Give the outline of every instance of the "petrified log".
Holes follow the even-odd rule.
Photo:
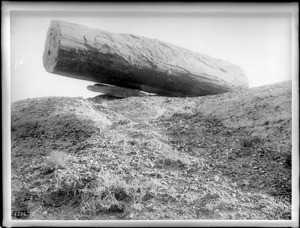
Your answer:
[[[135,96],[141,97],[144,96],[150,96],[155,94],[151,94],[140,91],[134,89],[130,89],[122,87],[108,85],[102,84],[94,84],[96,85],[91,85],[87,86],[87,89],[94,92],[104,93],[105,94],[120,98],[125,98]]]
[[[43,59],[45,69],[51,73],[102,83],[114,85],[167,96],[199,96],[223,93],[233,91],[237,91],[248,88],[248,81],[242,70],[236,65],[163,42],[153,39],[127,34],[116,34],[75,24],[59,21],[52,21],[48,30]]]

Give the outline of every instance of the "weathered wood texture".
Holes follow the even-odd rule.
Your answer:
[[[248,82],[247,78],[241,69],[236,65],[160,41],[148,38],[127,34],[116,34],[75,24],[59,21],[52,21],[48,30],[43,59],[45,69],[51,73],[102,83],[125,87],[167,96],[198,96],[216,94],[240,90],[248,88]]]

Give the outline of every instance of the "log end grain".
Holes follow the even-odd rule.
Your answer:
[[[43,56],[43,60],[44,68],[50,73],[55,73],[54,70],[57,63],[59,47],[60,43],[60,27],[58,26],[59,22],[60,21],[51,21],[51,24],[49,28],[48,29],[47,34]]]

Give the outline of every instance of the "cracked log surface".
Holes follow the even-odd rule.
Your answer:
[[[242,90],[248,88],[248,80],[243,71],[236,65],[179,47],[153,39],[127,34],[118,34],[90,28],[76,24],[52,20],[48,30],[43,58],[44,66],[48,72],[65,76],[101,83],[109,84],[166,96],[202,96]]]

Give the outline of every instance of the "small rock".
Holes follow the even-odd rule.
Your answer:
[[[207,203],[206,205],[205,203],[205,208],[208,210],[212,211],[213,207],[211,204]]]
[[[134,214],[132,213],[131,212],[128,216],[128,218],[133,219],[134,218]]]
[[[91,168],[92,169],[97,172],[98,172],[102,169],[101,168],[96,166],[97,165],[92,165]]]
[[[149,162],[149,165],[152,169],[155,165],[155,164],[151,162],[150,164]]]
[[[214,178],[215,182],[219,182],[220,178],[218,175],[214,175],[216,176]]]
[[[46,218],[48,214],[47,210],[46,212],[45,210],[42,214],[43,217]]]
[[[191,190],[197,191],[199,189],[195,186],[191,186],[190,189]]]
[[[244,183],[245,186],[249,186],[250,184],[248,180],[245,180]]]
[[[219,209],[215,209],[214,212],[215,213],[217,214],[221,211]]]
[[[232,183],[233,188],[234,187],[237,187],[237,185],[238,187],[237,182],[236,182]]]

